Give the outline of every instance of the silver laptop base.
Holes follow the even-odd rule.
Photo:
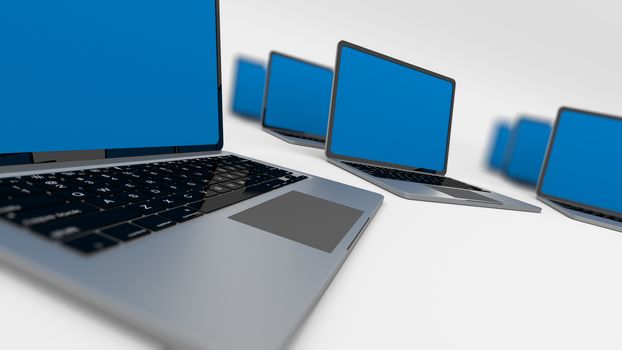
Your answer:
[[[511,210],[540,213],[542,208],[493,192],[483,192],[462,190],[468,192],[472,192],[490,199],[490,201],[484,201],[454,197],[435,189],[435,186],[403,181],[375,177],[348,165],[339,160],[328,158],[329,162],[370,182],[382,188],[403,198],[414,200],[471,206],[499,209]]]
[[[619,222],[578,211],[566,208],[546,198],[538,197],[539,200],[571,219],[590,224],[613,230],[620,232],[622,232],[622,222]]]

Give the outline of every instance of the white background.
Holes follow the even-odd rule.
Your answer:
[[[483,162],[493,122],[501,116],[511,118],[523,111],[552,121],[559,106],[566,105],[621,115],[622,50],[620,46],[622,3],[615,1],[338,1],[243,1],[223,0],[221,5],[223,73],[225,111],[225,149],[383,193],[386,202],[308,321],[294,340],[295,349],[622,349],[622,279],[622,238],[618,233],[571,221],[545,206],[541,215],[402,200],[325,162],[321,151],[288,145],[260,131],[256,125],[229,115],[233,60],[239,54],[265,60],[272,48],[332,66],[338,40],[345,39],[457,79],[457,90],[448,175],[537,204],[533,193],[486,171]],[[0,348],[127,349],[154,349],[156,344],[0,264]]]

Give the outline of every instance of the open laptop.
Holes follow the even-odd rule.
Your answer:
[[[539,199],[568,217],[580,221],[622,232],[622,187],[618,184],[622,174],[622,164],[619,159],[622,152],[622,118],[598,113],[564,107],[559,110],[540,177],[537,190]]]
[[[265,131],[287,142],[297,145],[324,149],[325,138],[330,104],[333,74],[332,69],[278,52],[271,52],[269,61],[263,108],[262,125]]]
[[[252,119],[259,120],[261,117],[266,74],[266,69],[264,64],[247,58],[238,58],[236,63],[235,84],[233,92],[233,97],[232,110],[235,114]]]
[[[0,43],[4,50],[0,58],[0,114],[4,132],[0,142],[0,154],[25,154],[29,164],[0,166],[0,259],[155,337],[173,349],[273,349],[283,347],[323,293],[383,200],[380,195],[223,151],[218,1],[177,2],[137,0],[94,2],[68,0],[61,3],[39,0],[2,3],[0,12]]]
[[[534,212],[539,212],[541,208],[465,183],[444,176],[447,164],[450,131],[455,85],[454,80],[347,42],[341,41],[338,46],[336,66],[326,151],[327,158],[332,163],[397,195],[409,199]]]
[[[488,165],[492,170],[499,171],[503,169],[504,161],[510,138],[512,133],[512,129],[509,123],[504,121],[502,122],[498,122],[494,129],[494,135],[490,147],[488,161]]]
[[[503,170],[508,178],[523,184],[535,187],[537,183],[545,155],[551,132],[551,126],[549,122],[531,117],[521,117],[513,129],[512,134],[507,149]]]

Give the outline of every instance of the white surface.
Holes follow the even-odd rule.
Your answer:
[[[347,39],[455,78],[458,83],[448,175],[539,205],[531,192],[485,171],[482,163],[492,123],[498,114],[512,116],[523,110],[552,119],[561,104],[622,114],[619,62],[622,58],[619,43],[621,3],[613,1],[575,3],[558,1],[524,1],[509,3],[494,1],[421,2],[417,1],[227,1],[222,1],[223,74],[225,94],[225,149],[382,193],[386,201],[335,280],[294,341],[294,349],[620,349],[622,345],[622,279],[618,276],[622,260],[622,237],[617,233],[570,220],[545,206],[542,215],[410,201],[396,197],[325,162],[321,151],[290,145],[260,131],[257,125],[228,115],[231,66],[236,53],[263,58],[273,48],[332,66],[337,40]],[[0,264],[0,349],[154,349],[158,346],[95,313]]]

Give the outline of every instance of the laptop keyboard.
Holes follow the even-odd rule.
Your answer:
[[[422,183],[422,184],[439,186],[470,190],[484,192],[489,192],[482,189],[450,178],[436,175],[430,175],[422,173],[382,167],[348,162],[343,162],[346,164],[373,176],[377,177],[410,182]]]
[[[121,166],[8,178],[0,179],[0,216],[47,238],[85,254],[91,254],[153,233],[219,209],[305,179],[307,176],[296,176],[287,171],[235,156],[234,155]]]
[[[286,136],[302,139],[314,141],[322,143],[325,143],[325,140],[319,137],[317,137],[306,135],[301,135],[293,133],[283,132],[284,131],[280,131],[278,132]]]
[[[600,217],[603,218],[619,222],[622,222],[622,217],[609,215],[601,212],[598,212],[584,208],[567,204],[560,202],[556,201],[552,201],[555,203],[567,209],[573,210]]]

